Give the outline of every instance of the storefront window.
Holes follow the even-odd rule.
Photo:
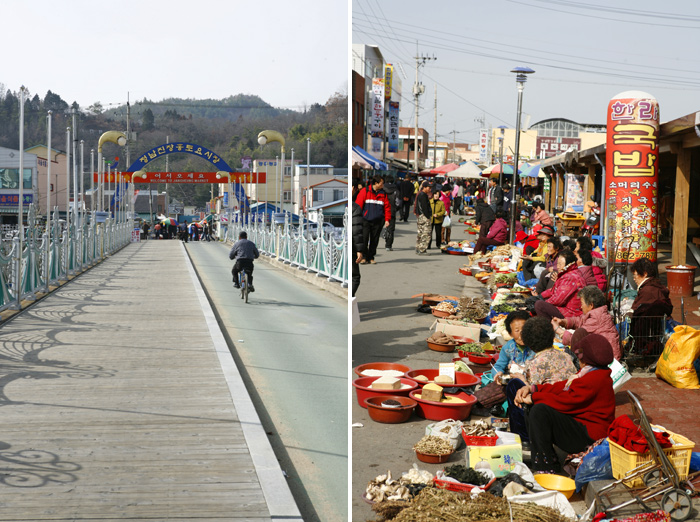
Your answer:
[[[0,170],[0,189],[19,189],[19,168],[5,168]],[[23,182],[23,188],[32,190],[32,169],[24,169]]]

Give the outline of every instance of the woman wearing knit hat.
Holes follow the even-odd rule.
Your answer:
[[[556,445],[568,454],[582,452],[595,441],[607,436],[608,429],[615,417],[615,397],[609,364],[614,360],[612,346],[602,335],[590,334],[571,348],[579,355],[582,368],[576,375],[565,381],[549,384],[526,386],[518,391],[515,400],[517,406],[532,405],[526,415],[526,422],[531,441],[532,453],[532,469],[536,472],[548,472],[557,473],[562,470],[553,446]]]

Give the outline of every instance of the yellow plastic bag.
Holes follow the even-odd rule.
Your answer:
[[[688,389],[700,389],[700,384],[693,363],[700,352],[700,331],[684,325],[675,326],[674,332],[667,342],[657,364],[655,375],[677,388]]]

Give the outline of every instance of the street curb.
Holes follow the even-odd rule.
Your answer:
[[[278,269],[282,270],[304,281],[331,293],[345,300],[349,299],[349,287],[343,287],[340,282],[330,280],[325,276],[314,272],[310,272],[303,268],[292,266],[275,258],[270,257],[266,255],[262,255],[257,259],[264,261]]]
[[[271,518],[303,521],[302,517],[265,431],[221,330],[209,301],[202,287],[191,260],[182,243],[189,273],[193,284],[232,399],[270,514]]]

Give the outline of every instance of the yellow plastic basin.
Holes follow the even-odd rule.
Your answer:
[[[575,481],[569,478],[563,476],[550,474],[535,474],[534,477],[539,484],[546,489],[558,491],[562,493],[569,499],[575,491]]]

